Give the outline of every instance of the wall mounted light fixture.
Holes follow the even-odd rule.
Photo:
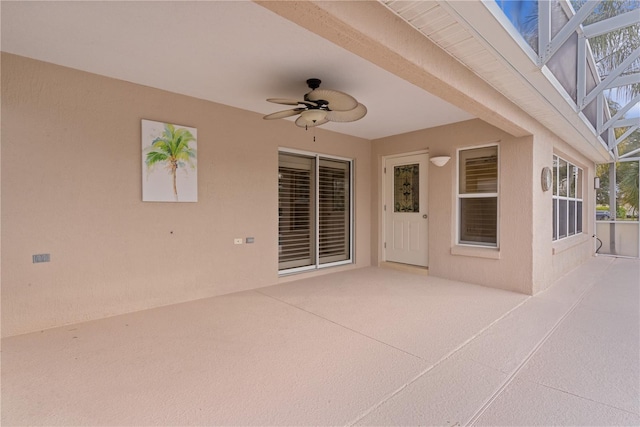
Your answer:
[[[553,182],[553,175],[552,171],[550,167],[545,167],[542,169],[541,178],[541,182],[542,190],[545,192],[549,190],[552,186]]]
[[[451,157],[449,156],[436,156],[430,158],[431,163],[438,167],[442,167],[443,166],[449,161]]]

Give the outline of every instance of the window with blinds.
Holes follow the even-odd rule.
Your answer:
[[[459,150],[458,181],[458,202],[459,220],[458,243],[485,246],[498,247],[498,146]]]
[[[351,261],[351,161],[334,159],[312,155],[305,155],[280,152],[279,158],[279,270],[284,273]]]
[[[296,268],[310,265],[315,262],[315,221],[314,217],[315,171],[315,158],[296,156],[280,153],[279,160],[278,190],[279,196],[279,263],[280,269]]]
[[[320,159],[319,172],[319,260],[321,264],[347,260],[350,258],[350,235],[349,231],[350,213],[350,166],[349,162],[324,159]]]

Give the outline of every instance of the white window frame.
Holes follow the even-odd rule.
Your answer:
[[[461,247],[480,248],[492,249],[495,250],[500,248],[500,178],[501,174],[500,165],[500,145],[495,143],[481,145],[457,148],[456,165],[456,178],[455,182],[456,188],[456,223],[455,227],[456,233],[456,245]],[[497,192],[493,193],[478,193],[460,194],[460,158],[461,152],[492,147],[496,147],[497,159]],[[461,241],[461,200],[465,198],[496,198],[496,244],[478,243],[474,243],[465,241]]]
[[[552,175],[555,179],[555,186],[552,190],[552,216],[553,214],[553,207],[557,204],[555,215],[553,218],[552,230],[556,230],[551,241],[558,242],[585,234],[585,217],[584,212],[585,206],[584,202],[585,184],[585,173],[583,168],[561,156],[557,154],[553,154],[553,160]],[[582,182],[578,183],[577,178],[575,184],[576,188],[574,197],[570,196],[570,183],[567,184],[567,196],[560,196],[560,184],[559,169],[560,161],[567,162],[567,177],[569,178],[570,171],[574,167],[581,171],[578,175]],[[566,236],[560,237],[560,207],[560,199],[567,202],[566,216],[565,219],[567,228],[566,232]],[[574,214],[575,228],[573,235],[569,233],[570,225],[569,221],[570,203],[575,201],[576,207]],[[578,203],[580,203],[582,229],[578,232]],[[578,197],[578,188],[579,184],[581,191],[580,197]],[[555,161],[557,158],[557,167]]]
[[[319,176],[320,168],[320,159],[335,160],[348,162],[349,166],[349,211],[348,215],[349,219],[349,231],[348,235],[349,241],[349,246],[348,250],[349,258],[344,260],[320,264],[320,241],[319,237],[320,231],[320,222],[318,212],[320,211],[319,200],[319,178],[315,180],[315,204],[314,208],[316,213],[315,220],[315,258],[314,263],[310,265],[286,269],[282,270],[278,269],[278,274],[282,276],[299,273],[317,270],[331,267],[354,263],[354,191],[354,159],[288,148],[279,148],[278,153],[303,156],[315,158],[315,170],[316,178]]]

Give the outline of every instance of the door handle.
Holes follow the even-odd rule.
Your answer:
[[[425,213],[422,217],[425,219],[429,218],[428,217],[427,213],[426,215]]]

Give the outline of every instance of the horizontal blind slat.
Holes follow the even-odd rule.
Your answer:
[[[338,258],[348,259],[348,218],[346,214],[348,210],[348,171],[344,161],[341,167],[332,167],[322,164],[319,169],[319,208],[320,212],[319,225],[319,254],[321,258],[329,258],[334,261]]]
[[[278,187],[279,191],[279,263],[281,267],[285,266],[290,267],[309,265],[312,259],[312,235],[310,231],[312,222],[311,213],[311,202],[312,186],[311,167],[304,169],[280,166]]]

